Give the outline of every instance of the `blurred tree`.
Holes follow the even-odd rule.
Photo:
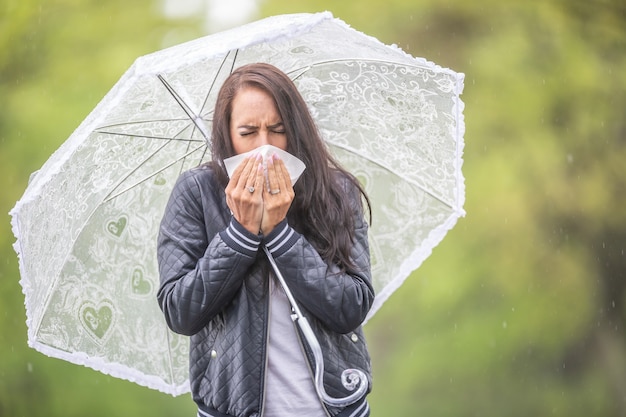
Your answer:
[[[0,416],[7,416],[163,415],[192,414],[194,409],[188,396],[174,400],[168,396],[100,374],[92,370],[47,357],[26,347],[25,313],[18,278],[17,259],[10,245],[14,242],[7,213],[25,189],[30,173],[38,169],[54,150],[58,147],[137,57],[165,46],[164,40],[190,39],[200,34],[201,22],[197,19],[169,21],[162,16],[157,2],[150,0],[131,2],[112,0],[106,2],[69,0],[5,0],[0,7],[0,162],[3,191],[0,195],[0,212],[5,213],[0,228]]]
[[[266,0],[263,14],[329,10],[357,29],[466,74],[465,113],[467,124],[465,158],[468,214],[367,326],[374,358],[375,386],[371,399],[374,414],[389,415],[487,416],[566,415],[624,415],[626,380],[623,328],[625,321],[624,266],[624,195],[624,102],[626,43],[623,1],[473,2],[392,0],[351,2]]]
[[[582,253],[589,269],[589,279],[597,285],[592,295],[594,304],[589,322],[578,341],[564,352],[563,360],[570,378],[578,378],[601,369],[611,394],[610,415],[626,415],[626,315],[626,214],[623,209],[626,205],[626,172],[624,168],[626,157],[626,121],[623,116],[626,100],[624,89],[626,83],[626,4],[617,1],[579,2],[560,2],[565,14],[563,23],[568,25],[573,41],[564,39],[561,27],[548,27],[554,40],[550,52],[561,73],[560,82],[568,88],[552,88],[550,106],[546,109],[549,116],[546,121],[555,136],[566,141],[562,155],[568,163],[562,163],[558,175],[548,186],[548,192],[555,197],[552,203],[538,202],[536,210],[547,214],[542,219],[545,225],[554,229],[554,249]],[[572,71],[575,67],[583,70]]]

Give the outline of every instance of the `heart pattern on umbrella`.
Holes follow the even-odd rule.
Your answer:
[[[97,304],[91,302],[87,302],[81,307],[79,315],[81,323],[91,337],[97,342],[101,343],[105,341],[108,336],[114,320],[114,311],[112,303],[108,300],[104,300]]]
[[[109,221],[106,226],[107,231],[116,237],[120,237],[125,229],[127,224],[127,220],[126,216],[122,216],[116,220]]]
[[[145,278],[144,273],[141,268],[135,268],[131,276],[131,290],[133,295],[138,296],[147,296],[151,294],[152,290],[152,284],[149,280]]]
[[[162,173],[158,173],[155,177],[154,182],[154,184],[158,186],[162,186],[166,184],[167,182],[163,174]]]

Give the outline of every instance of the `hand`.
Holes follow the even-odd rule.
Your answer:
[[[261,222],[264,209],[263,198],[264,188],[264,178],[262,160],[260,155],[255,155],[246,158],[235,170],[225,190],[226,196],[226,202],[236,220],[249,231],[254,234],[258,234],[262,227]]]
[[[261,230],[263,234],[267,235],[273,230],[275,226],[285,218],[295,196],[289,173],[283,161],[275,154],[267,159],[267,181],[264,185],[263,190],[263,211],[261,223]]]

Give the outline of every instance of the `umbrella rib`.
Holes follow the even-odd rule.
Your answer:
[[[167,165],[164,169],[169,167],[171,166],[182,159],[184,159],[188,156],[197,151],[202,146],[199,146],[188,152],[186,154],[172,163]],[[200,158],[201,163],[204,159],[207,153],[210,143],[209,141],[204,141],[204,149],[202,154]],[[184,168],[184,164],[181,164],[179,171],[179,175],[183,173],[182,172]],[[188,142],[187,144],[187,148],[189,151],[192,142]]]
[[[203,161],[207,154],[209,149],[208,146],[204,148],[202,155],[200,159],[200,161]],[[181,166],[181,170],[182,172],[182,168]]]
[[[375,164],[408,182],[425,193],[437,200],[446,206],[454,210],[458,210],[458,208],[439,195],[417,183],[413,180],[405,177],[393,169],[377,161],[375,161],[365,156],[360,153],[355,149],[351,147],[336,143],[328,142],[331,145],[357,155]]]
[[[184,121],[188,121],[188,118],[162,118],[164,119],[148,120],[141,120],[131,121],[119,123],[115,123],[101,126],[93,131],[99,131],[102,129],[120,126],[125,126],[138,125],[147,123],[158,122],[169,122]]]
[[[221,73],[230,55],[234,54],[230,68],[228,73],[231,74],[234,68],[235,64],[238,54],[239,50],[238,49],[234,51],[230,51],[224,58],[221,63],[217,72],[217,75]],[[208,102],[209,97],[211,94],[216,84],[217,80],[217,76],[215,76],[207,93],[201,108],[201,112],[206,106]]]
[[[173,140],[182,142],[186,141],[190,143],[193,142],[203,142],[203,141],[191,138],[181,138],[177,137],[188,127],[186,125],[178,131],[173,137],[166,137],[150,136],[138,134],[126,133],[112,132],[104,130],[100,130],[107,127],[120,126],[134,124],[136,123],[120,123],[101,127],[95,130],[101,133],[110,135],[114,136],[118,136],[134,138],[145,138],[157,140],[164,140],[171,141]],[[161,121],[171,121],[178,120],[182,121],[188,119],[164,119]],[[145,123],[143,122],[135,122],[138,124]]]
[[[156,75],[168,91],[194,124],[208,143],[210,136],[199,115],[196,115],[169,83],[167,82],[162,74]]]
[[[205,142],[197,139],[189,138],[163,137],[143,135],[136,134],[122,133],[107,131],[99,130],[100,133],[102,133],[114,136],[118,136],[134,138],[144,138],[158,140],[171,141],[188,142],[192,143],[193,142]]]
[[[110,194],[103,199],[103,203],[114,199],[144,182],[156,174],[164,171],[168,168],[183,160],[204,146],[206,148],[205,143],[190,150],[183,155],[164,166],[160,169],[154,172],[140,180],[120,191],[114,194]],[[144,160],[144,163],[158,153],[165,147],[169,144],[167,142],[153,152],[149,157]],[[122,182],[129,177],[140,168],[142,164],[140,164],[134,169],[125,176],[120,182]],[[205,152],[203,155],[207,154]]]

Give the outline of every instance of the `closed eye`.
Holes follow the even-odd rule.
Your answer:
[[[279,134],[284,134],[285,132],[284,124],[281,122],[280,122],[273,125],[268,126],[268,129],[273,132]]]

